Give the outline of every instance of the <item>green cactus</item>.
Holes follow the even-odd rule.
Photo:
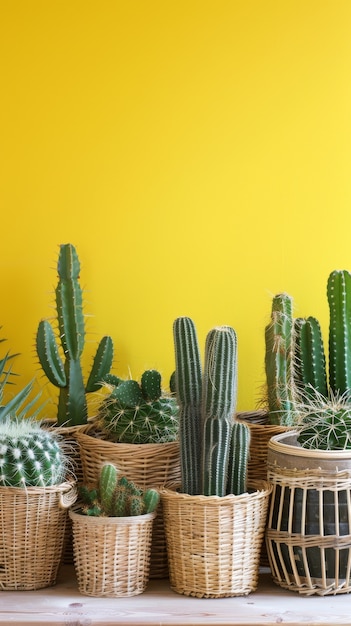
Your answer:
[[[271,319],[265,330],[265,366],[267,386],[269,417],[270,423],[275,424],[290,425],[294,423],[295,416],[294,409],[294,380],[293,365],[294,367],[292,300],[288,294],[283,293],[275,295],[272,302]]]
[[[55,333],[50,323],[46,320],[42,320],[39,324],[36,337],[36,349],[40,364],[49,381],[59,389],[58,409],[57,420],[58,425],[73,426],[86,423],[88,416],[87,400],[86,395],[101,388],[103,379],[109,372],[112,365],[113,355],[113,343],[111,337],[106,336],[101,339],[97,349],[86,385],[84,385],[81,361],[85,338],[85,332],[82,291],[79,282],[80,265],[77,253],[72,244],[62,244],[60,248],[58,263],[58,274],[59,278],[55,293],[56,298],[58,333],[61,345],[59,346]],[[60,357],[63,352],[64,358]]]
[[[335,270],[328,276],[327,291],[330,317],[329,328],[329,378],[326,367],[326,358],[320,324],[314,316],[293,319],[290,303],[292,299],[284,294],[284,302],[281,301],[281,293],[273,299],[273,313],[278,309],[278,326],[276,312],[272,317],[272,323],[266,330],[266,372],[270,421],[284,425],[294,425],[300,433],[299,442],[306,447],[317,447],[324,449],[342,449],[349,446],[349,437],[351,402],[351,273],[346,270]],[[273,404],[277,397],[280,403]]]
[[[182,483],[182,491],[191,495],[197,495],[201,493],[200,479],[201,475],[201,409],[202,387],[202,372],[199,348],[196,329],[193,321],[187,317],[180,317],[175,320],[173,327],[175,354],[175,381],[176,395],[179,405],[180,412],[179,417],[180,456]]]
[[[18,487],[39,486],[44,487],[58,484],[64,481],[67,470],[67,461],[58,441],[52,432],[42,429],[39,422],[30,418],[23,419],[7,417],[0,421],[0,486],[7,486]]]
[[[120,476],[116,467],[112,464],[106,462],[101,469],[98,482],[98,488],[90,490],[84,485],[79,487],[79,492],[83,505],[81,509],[82,513],[91,516],[121,517],[141,515],[154,512],[158,505],[160,497],[159,493],[154,489],[148,489],[144,491],[124,476]]]
[[[99,414],[103,429],[107,432],[110,439],[120,443],[158,443],[175,441],[178,436],[178,406],[175,397],[169,394],[163,394],[161,387],[161,374],[155,370],[146,370],[142,375],[140,385],[136,380],[116,381],[118,385],[108,384],[110,393],[104,400],[99,410]]]
[[[181,461],[182,491],[192,495],[214,495],[223,496],[229,493],[238,493],[238,484],[242,493],[246,488],[246,479],[249,441],[248,428],[235,421],[234,416],[236,408],[237,390],[237,337],[233,328],[226,326],[216,327],[209,332],[206,338],[205,350],[204,373],[202,377],[197,338],[194,324],[190,318],[177,318],[174,323],[174,337],[176,360],[176,390],[180,408],[180,427]]]

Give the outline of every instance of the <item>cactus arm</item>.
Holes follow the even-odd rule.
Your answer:
[[[173,328],[176,368],[176,392],[179,410],[180,457],[182,481],[182,491],[192,495],[200,494],[201,445],[201,411],[202,377],[200,356],[195,326],[192,320],[186,317],[180,317],[175,320]]]
[[[36,347],[39,360],[44,372],[51,383],[58,387],[64,387],[66,384],[66,377],[64,369],[64,365],[59,354],[53,329],[48,321],[43,320],[39,323],[36,338]]]
[[[203,385],[202,408],[203,437],[202,450],[202,494],[207,495],[215,495],[222,496],[226,494],[227,477],[231,437],[232,421],[236,405],[237,375],[237,339],[235,331],[228,326],[216,327],[208,333],[206,340]]]
[[[143,500],[145,509],[145,513],[150,513],[156,510],[157,507],[160,500],[160,495],[158,491],[154,489],[150,488],[145,491],[143,496]]]
[[[302,391],[303,396],[313,395],[316,391],[327,399],[328,393],[325,353],[320,325],[316,318],[311,316],[307,318],[298,318],[294,321],[295,349],[295,357],[296,363],[295,368],[295,372],[298,377],[296,381],[297,389]]]
[[[234,421],[232,425],[230,452],[228,472],[227,493],[228,494],[240,495],[246,491],[247,475],[249,457],[250,441],[250,429],[246,423]]]
[[[84,387],[83,379],[80,360],[75,361],[71,359],[66,361],[65,366],[66,377],[68,382],[66,386],[60,388],[58,406],[57,422],[59,426],[66,425],[74,426],[87,423],[88,414],[87,403]]]
[[[342,394],[350,391],[351,387],[351,273],[345,270],[335,270],[329,275],[327,286],[327,294],[330,312],[329,343],[329,384],[334,394]]]
[[[285,293],[274,296],[272,304],[271,322],[266,326],[265,333],[265,366],[267,386],[269,417],[271,423],[287,426],[292,424],[294,420],[293,405],[293,359],[292,336],[293,319],[292,318],[292,298]]]
[[[93,364],[85,389],[86,393],[94,392],[102,386],[104,378],[109,372],[111,368],[113,359],[113,343],[111,337],[105,335],[101,340],[94,358]]]
[[[148,401],[154,401],[158,400],[161,396],[161,374],[156,370],[146,370],[141,377],[141,387],[144,398]]]

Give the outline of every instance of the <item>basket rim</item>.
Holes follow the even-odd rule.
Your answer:
[[[27,486],[23,487],[5,486],[0,486],[0,492],[6,493],[17,494],[15,493],[24,494],[28,493],[30,494],[34,494],[53,493],[58,492],[63,493],[70,490],[75,488],[76,484],[75,480],[67,480],[63,482],[56,485],[46,486]]]
[[[153,511],[153,512],[135,516],[114,517],[100,516],[89,516],[79,512],[80,507],[79,505],[75,505],[68,510],[70,519],[86,525],[119,525],[123,526],[128,525],[136,525],[145,522],[151,521],[155,519],[157,511]]]
[[[269,496],[273,489],[273,485],[269,481],[261,480],[249,481],[248,486],[254,490],[250,492],[248,491],[238,495],[230,494],[224,496],[216,496],[218,495],[206,496],[201,494],[197,495],[192,495],[185,493],[179,492],[174,489],[165,487],[160,488],[160,495],[165,497],[196,503],[200,504],[202,503],[210,506],[227,505],[237,503],[239,504],[245,501],[255,498],[259,498]]]

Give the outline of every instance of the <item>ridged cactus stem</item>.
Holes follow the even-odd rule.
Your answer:
[[[341,395],[351,390],[351,273],[345,270],[335,270],[329,275],[327,286],[327,294],[330,312],[329,343],[329,385],[334,394]]]
[[[112,365],[113,353],[113,346],[112,339],[106,336],[100,341],[86,386],[84,384],[80,359],[84,348],[85,332],[82,291],[79,282],[80,265],[77,253],[73,245],[64,243],[60,248],[58,263],[58,284],[55,291],[56,297],[58,336],[61,345],[57,342],[56,334],[48,320],[43,320],[39,323],[36,339],[36,347],[39,360],[43,370],[50,382],[60,389],[59,396],[57,421],[59,425],[73,426],[86,423],[88,415],[86,394],[95,391],[101,387],[103,379],[109,372]],[[64,358],[60,358],[63,352]]]
[[[237,340],[235,331],[227,326],[213,328],[206,337],[202,406],[203,439],[202,446],[202,494],[207,495],[225,496],[227,487],[227,475],[229,459],[232,424],[236,405],[237,383]]]
[[[265,365],[268,397],[269,419],[272,424],[290,425],[294,423],[293,374],[293,352],[292,333],[293,329],[292,306],[292,300],[290,296],[284,293],[274,296],[272,304],[271,320],[265,330]]]
[[[295,378],[297,390],[302,395],[302,399],[315,396],[315,391],[327,398],[328,394],[328,390],[325,353],[320,325],[317,319],[311,316],[307,318],[297,318],[294,322],[295,352]]]
[[[174,336],[176,370],[176,390],[179,407],[179,421],[180,455],[182,482],[182,491],[191,495],[197,495],[201,493],[201,477],[200,473],[201,463],[201,413],[202,379],[201,363],[196,330],[193,321],[187,317],[180,317],[175,320],[173,328]]]
[[[117,468],[112,464],[104,464],[100,472],[99,481],[99,488],[101,505],[104,510],[110,515],[112,510],[114,494],[117,486],[118,475]]]
[[[232,425],[230,451],[228,473],[227,490],[227,494],[239,495],[245,492],[247,488],[247,474],[249,457],[250,441],[250,428],[243,422],[238,422],[234,421]]]

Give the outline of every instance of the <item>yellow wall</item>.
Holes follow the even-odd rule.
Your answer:
[[[40,387],[44,385],[35,355],[34,338],[39,319],[51,315],[59,243],[75,243],[82,264],[81,281],[86,290],[88,344],[84,353],[87,366],[100,336],[111,333],[115,343],[115,373],[137,377],[147,367],[158,367],[167,380],[174,366],[172,322],[180,314],[194,318],[202,346],[207,331],[216,324],[230,324],[237,330],[239,342],[239,410],[250,410],[256,405],[264,378],[264,327],[268,320],[272,294],[284,290],[294,296],[297,315],[314,314],[327,324],[326,280],[331,269],[351,269],[351,3],[347,0],[1,0],[0,5],[0,185],[1,233],[0,278],[2,335],[8,338],[7,347],[22,354],[15,361],[21,385],[35,376]],[[51,387],[47,385],[44,393],[52,397]]]

